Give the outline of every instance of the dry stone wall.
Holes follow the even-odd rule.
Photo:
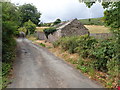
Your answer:
[[[94,33],[89,35],[92,36],[96,38],[97,39],[106,39],[112,37],[114,35],[111,33]]]
[[[43,33],[45,32],[36,31],[34,34],[35,37],[37,37],[37,39],[41,40],[45,40],[46,38],[45,34]]]

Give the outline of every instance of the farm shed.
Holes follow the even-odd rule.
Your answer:
[[[69,36],[73,36],[80,35],[89,34],[89,31],[79,20],[75,19],[67,22],[63,22],[55,26],[57,30],[57,31],[52,34],[49,35],[47,41],[52,42],[56,41],[57,40],[62,37]]]

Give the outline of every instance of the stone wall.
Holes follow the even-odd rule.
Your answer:
[[[49,35],[47,41],[51,42],[55,42],[57,40],[62,37],[61,32],[61,30],[59,30],[55,32],[54,33]]]
[[[112,33],[94,33],[89,35],[92,36],[96,38],[97,39],[106,39],[112,37]]]
[[[34,34],[36,38],[37,36],[37,39],[41,40],[45,40],[46,38],[44,32],[36,31]]]

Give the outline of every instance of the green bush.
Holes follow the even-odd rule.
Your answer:
[[[19,33],[20,32],[22,32],[26,33],[26,31],[27,31],[25,27],[22,27],[18,28]]]
[[[71,36],[73,37],[68,37],[61,39],[61,46],[64,50],[68,50],[69,53],[75,53],[75,49],[78,45],[76,41],[78,37],[79,36]]]
[[[56,30],[56,28],[52,27],[48,28],[47,28],[43,30],[46,36],[47,39],[49,34],[53,34]]]
[[[2,24],[2,88],[6,87],[8,83],[8,77],[7,79],[10,69],[11,69],[12,61],[14,60],[15,56],[16,44],[16,40],[15,42],[14,36],[18,33],[17,30],[19,26],[20,21],[19,23],[18,21],[20,20],[18,20],[19,16],[17,8],[15,5],[9,2],[3,2],[2,5],[3,8],[2,9],[3,14],[2,15],[2,21],[3,19]]]
[[[97,42],[98,41],[94,38],[87,35],[82,35],[84,36],[79,37],[76,42],[77,42],[78,45],[75,49],[76,52],[80,54],[78,55],[80,55],[84,58],[86,58],[90,56],[92,51],[94,48],[94,46]]]
[[[113,39],[101,40],[97,40],[94,38],[87,35],[83,35],[83,36],[66,37],[64,37],[57,41],[53,43],[54,47],[61,46],[63,50],[66,50],[70,52],[68,53],[78,53],[80,56],[81,57],[85,59],[87,58],[91,59],[89,61],[79,60],[78,63],[80,66],[78,67],[82,66],[86,66],[91,68],[95,68],[95,69],[100,71],[107,72],[112,75],[116,75],[118,72],[118,68],[117,70],[118,66],[119,60],[118,61],[119,54],[116,49],[116,44],[114,39],[112,40]],[[81,68],[85,70],[87,69],[83,68]],[[115,72],[113,73],[110,72]]]
[[[60,40],[58,40],[52,43],[54,48],[58,47],[60,44]]]
[[[46,47],[45,44],[41,43],[39,45],[43,47]]]
[[[27,31],[26,30],[26,35],[31,34],[33,34],[36,28],[36,26],[33,22],[29,20],[29,21],[24,23],[24,27],[25,27]]]
[[[79,36],[73,36],[71,37],[66,37],[62,38],[59,40],[53,43],[53,46],[56,47],[60,45],[62,46],[60,47],[64,48],[62,49],[66,51],[67,49],[69,53],[75,53],[75,49],[78,45],[76,41],[77,40]]]
[[[6,76],[9,72],[11,68],[11,64],[7,63],[2,63],[2,76]]]
[[[56,19],[56,21],[52,24],[54,25],[56,25],[62,22],[61,21],[60,19]]]
[[[109,40],[101,40],[103,41],[99,41],[96,45],[94,51],[93,49],[93,53],[94,59],[96,59],[94,63],[95,68],[102,71],[106,71],[104,72],[108,71],[107,64],[107,62],[116,56],[115,43],[113,41]]]

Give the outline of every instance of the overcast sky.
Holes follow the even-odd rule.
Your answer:
[[[21,5],[25,3],[33,3],[33,6],[34,4],[37,8],[39,12],[40,11],[42,14],[40,20],[43,22],[52,22],[56,20],[58,18],[59,18],[64,21],[66,20],[70,20],[76,18],[80,19],[93,18],[102,17],[103,15],[104,10],[101,5],[100,3],[97,3],[92,6],[91,9],[88,9],[84,3],[79,3],[79,0],[11,0],[11,2],[17,4]]]

